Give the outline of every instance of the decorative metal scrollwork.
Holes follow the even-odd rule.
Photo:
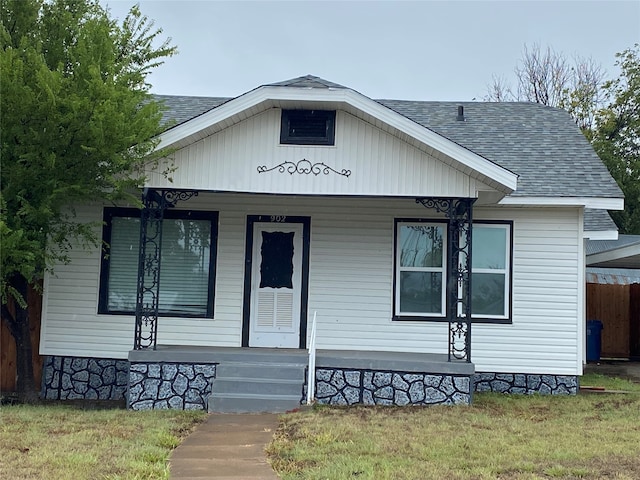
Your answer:
[[[472,236],[472,209],[475,198],[417,198],[416,203],[445,214],[449,224],[448,247],[447,294],[447,314],[449,321],[449,346],[448,351],[449,361],[456,360],[471,361],[471,274]]]
[[[141,213],[139,254],[135,319],[134,349],[151,348],[156,349],[157,341],[157,329],[159,310],[159,296],[162,238],[162,227],[164,212],[167,208],[173,207],[180,201],[185,201],[198,195],[198,191],[174,190],[155,190],[145,188],[142,195],[143,207]]]
[[[351,170],[346,169],[336,170],[322,162],[313,163],[305,158],[297,162],[285,161],[273,167],[269,168],[265,165],[257,166],[257,173],[266,173],[276,170],[280,173],[284,173],[286,172],[292,175],[295,173],[308,175],[312,173],[315,177],[320,174],[328,175],[331,173],[347,177],[351,176]]]
[[[198,196],[198,191],[180,190],[164,190],[161,194],[163,202],[165,203],[165,207],[173,207],[180,201],[186,201],[190,199],[195,196]]]

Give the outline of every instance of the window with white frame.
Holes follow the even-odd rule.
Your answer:
[[[163,219],[159,301],[159,313],[166,316],[201,317],[213,317],[213,294],[215,278],[215,265],[217,222],[217,213],[174,210],[166,211]],[[135,209],[105,208],[103,238],[105,249],[102,261],[99,306],[98,313],[133,314],[136,306],[137,282],[140,235],[140,211]]]
[[[445,301],[446,267],[446,224],[442,223],[410,222],[398,221],[396,225],[395,317],[444,317],[446,313]]]
[[[447,316],[446,291],[448,255],[447,248],[447,223],[406,220],[396,220],[394,320],[445,320]],[[503,323],[510,321],[511,259],[511,223],[485,222],[473,222],[472,268],[472,317],[474,321]]]
[[[510,318],[511,254],[511,225],[506,223],[492,223],[474,222],[472,242],[472,314],[473,318],[504,320]]]

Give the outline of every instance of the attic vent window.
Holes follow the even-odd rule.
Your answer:
[[[335,145],[335,111],[319,110],[282,110],[280,144],[307,145]]]

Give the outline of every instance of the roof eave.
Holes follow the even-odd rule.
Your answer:
[[[554,206],[552,207],[564,206],[571,207],[571,206],[588,208],[602,210],[624,210],[624,198],[590,197],[579,197],[561,196],[563,197],[553,196],[546,197],[538,196],[507,196],[499,202],[500,205],[509,206]]]
[[[583,230],[583,238],[590,240],[617,240],[619,235],[617,230]]]

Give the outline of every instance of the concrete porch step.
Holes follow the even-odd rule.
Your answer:
[[[216,379],[233,378],[254,378],[271,379],[294,380],[303,381],[305,364],[292,363],[258,362],[225,362],[218,365],[216,375]]]
[[[300,407],[301,395],[286,395],[237,393],[217,393],[213,392],[209,398],[209,403],[208,412],[213,413],[281,413],[295,409]]]
[[[299,407],[301,399],[306,365],[302,363],[299,356],[287,359],[287,357],[266,355],[264,360],[255,356],[250,355],[243,361],[232,360],[220,362],[216,370],[216,375],[208,404],[209,412],[228,413],[266,412],[279,413]]]
[[[214,380],[215,389],[215,393],[220,394],[234,393],[247,394],[255,394],[260,393],[268,395],[296,395],[301,396],[302,392],[302,385],[303,381],[302,377],[297,379],[250,378],[242,377],[225,377]]]

